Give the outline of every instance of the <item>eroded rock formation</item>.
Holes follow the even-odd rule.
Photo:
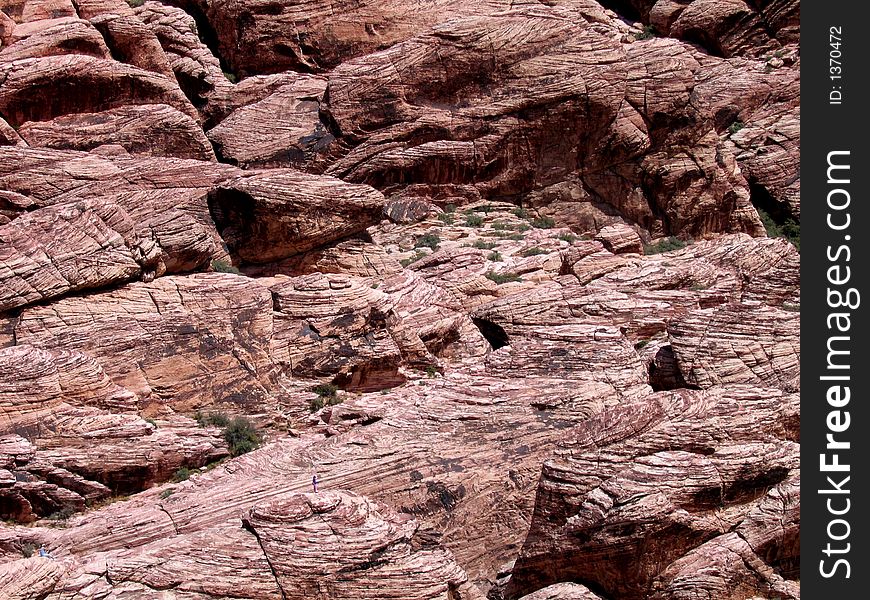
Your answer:
[[[799,253],[788,240],[765,238],[765,226],[800,220],[798,2],[790,0],[748,3],[699,0],[358,1],[177,0],[171,3],[110,0],[0,0],[0,518],[0,597],[45,599],[382,598],[461,600],[799,598]]]

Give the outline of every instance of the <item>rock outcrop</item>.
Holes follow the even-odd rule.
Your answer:
[[[0,0],[0,519],[0,597],[42,599],[279,600],[288,598],[450,600],[799,599],[800,69],[798,1],[582,0],[286,1],[252,0]]]

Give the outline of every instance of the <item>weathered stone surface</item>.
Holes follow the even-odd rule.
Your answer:
[[[685,380],[690,385],[707,388],[717,384],[734,382],[751,383],[794,391],[799,390],[800,362],[800,313],[773,309],[757,303],[727,304],[720,307],[695,311],[670,323],[668,332],[676,359]]]
[[[330,598],[345,599],[359,598],[374,589],[382,596],[409,598],[448,598],[457,596],[482,599],[483,595],[468,584],[466,575],[444,550],[414,549],[413,543],[418,524],[387,511],[365,498],[342,492],[330,491],[317,494],[295,494],[268,500],[254,505],[243,519],[244,526],[254,533],[270,562],[284,598],[300,600],[324,593]]]
[[[719,539],[733,529],[751,527],[760,543],[766,538],[768,549],[742,547],[747,558],[764,567],[766,558],[795,565],[795,547],[790,523],[797,517],[790,503],[797,501],[799,489],[790,478],[799,469],[799,401],[796,395],[745,386],[711,389],[704,392],[667,392],[609,409],[575,428],[555,457],[545,463],[531,529],[508,586],[508,598],[556,581],[578,578],[591,583],[608,595],[629,598],[651,597],[657,577],[669,570],[665,585],[679,586],[681,566],[695,559],[694,575],[700,566],[715,569],[716,552],[699,551],[699,545],[712,540],[728,549],[728,541]],[[761,586],[748,579],[739,583],[766,595],[772,591],[766,584],[782,589],[792,587],[769,569],[760,569],[751,562],[746,567],[761,576]],[[711,588],[730,596],[736,590],[721,579]],[[728,567],[720,571],[725,579],[734,576]],[[658,597],[703,597],[673,595],[673,590]]]
[[[624,2],[605,0],[601,4],[613,6],[616,10],[632,10],[631,18],[639,17],[651,26],[657,34],[668,35],[701,45],[710,53],[724,56],[743,55],[757,55],[779,48],[781,44],[797,41],[799,32],[800,4],[798,0],[778,0],[748,3],[737,0],[718,1],[708,0],[631,0]]]
[[[300,76],[297,81],[280,87],[260,101],[249,104],[237,110],[208,132],[208,137],[215,145],[222,159],[244,167],[277,165],[282,166],[288,165],[309,170],[314,169],[318,161],[317,153],[322,153],[334,138],[320,121],[319,111],[327,80],[317,77]]]
[[[19,130],[19,135],[32,147],[79,150],[89,150],[105,144],[116,144],[122,146],[131,154],[142,154],[152,156],[170,156],[200,160],[214,160],[214,153],[200,126],[188,116],[167,105],[126,106],[95,113],[87,113],[61,116],[50,121],[25,123]]]
[[[381,219],[384,202],[383,195],[369,186],[350,184],[331,177],[310,175],[287,169],[246,175],[218,186],[209,193],[209,205],[218,230],[233,254],[245,262],[260,263],[276,261],[360,232]]]
[[[180,411],[219,402],[252,407],[271,396],[269,386],[263,387],[273,374],[273,365],[269,352],[269,340],[272,334],[271,295],[267,289],[243,277],[229,274],[210,273],[179,277],[164,277],[147,284],[140,283],[83,298],[66,298],[49,305],[28,308],[21,315],[16,330],[16,342],[48,349],[80,350],[96,358],[114,381],[144,399],[167,401]]]
[[[142,269],[135,258],[139,257],[144,263],[144,254],[133,234],[133,225],[126,213],[116,205],[83,202],[55,205],[19,217],[9,224],[0,226],[0,311],[59,296],[71,291],[100,287],[129,280],[139,275]]]
[[[495,16],[457,19],[384,51],[345,62],[331,73],[328,88],[328,110],[342,136],[357,143],[350,153],[330,166],[329,172],[351,180],[368,183],[389,193],[409,184],[445,185],[472,184],[485,196],[515,197],[533,193],[533,205],[606,204],[627,220],[652,232],[697,235],[710,231],[762,232],[749,200],[749,191],[732,155],[722,150],[712,113],[689,102],[698,79],[718,63],[698,62],[703,58],[682,44],[666,40],[650,40],[624,46],[606,32],[607,26],[567,9],[553,8],[553,15],[544,15],[527,8]],[[597,229],[597,223],[578,221],[571,226]],[[664,218],[650,211],[650,203],[658,207]],[[499,48],[494,59],[489,59],[493,43]],[[567,123],[588,123],[581,129]],[[459,98],[462,105],[448,110]]]
[[[571,583],[558,583],[546,587],[527,595],[523,596],[521,600],[598,600],[601,598],[590,591],[583,585]]]
[[[625,225],[616,224],[604,227],[597,234],[596,239],[602,242],[605,248],[614,254],[629,253],[643,253],[643,244],[639,235],[632,229]]]
[[[292,374],[304,377],[340,376],[358,387],[373,389],[395,386],[404,382],[405,378],[397,373],[403,356],[391,335],[389,323],[398,319],[392,310],[389,296],[380,290],[373,289],[367,281],[336,275],[310,274],[271,286],[275,316],[272,354],[276,361],[286,364]]]
[[[800,217],[798,3],[794,0],[747,3],[700,0],[343,1],[185,0],[170,5],[116,0],[0,0],[0,518],[17,522],[0,527],[0,597],[185,600],[309,598],[682,598],[686,600],[799,598],[799,254],[787,241],[766,239],[757,207],[779,224]],[[232,459],[223,428],[193,423],[222,422],[223,414],[248,416],[263,436],[262,447]],[[56,559],[23,557],[43,545]]]
[[[0,74],[4,80],[0,88],[0,112],[9,123],[15,126],[30,121],[44,121],[72,113],[89,113],[131,104],[166,104],[196,120],[198,114],[174,81],[165,76],[114,61],[83,55],[63,55],[24,59],[9,63],[0,63]],[[128,83],[119,87],[115,82],[120,79]]]

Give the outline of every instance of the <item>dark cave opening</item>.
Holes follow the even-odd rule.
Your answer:
[[[508,335],[501,326],[486,319],[473,317],[472,320],[486,340],[488,341],[494,350],[509,345],[509,340]]]

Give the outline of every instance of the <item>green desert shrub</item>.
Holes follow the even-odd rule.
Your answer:
[[[437,249],[440,242],[440,238],[437,234],[431,233],[427,233],[417,238],[415,244],[415,248],[427,247],[433,250]]]
[[[211,264],[212,269],[216,272],[225,273],[240,274],[240,270],[234,266],[232,264],[222,260],[214,260]]]
[[[244,417],[239,416],[232,419],[224,431],[224,438],[227,444],[231,456],[236,457],[256,449],[261,444],[262,440],[261,436],[252,422],[248,419]]]
[[[655,244],[644,245],[644,254],[649,255],[667,252],[684,248],[688,243],[673,236],[664,239]]]
[[[545,216],[534,219],[532,222],[532,226],[539,229],[552,229],[555,225],[555,220],[548,216]]]
[[[489,279],[500,285],[504,283],[522,281],[518,274],[512,273],[502,273],[489,272],[485,275]]]

